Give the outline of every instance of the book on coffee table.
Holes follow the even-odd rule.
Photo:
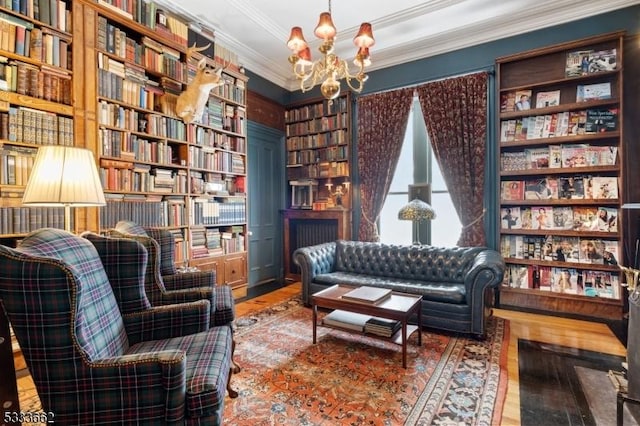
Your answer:
[[[362,286],[348,292],[342,296],[343,299],[358,302],[373,304],[379,303],[381,301],[391,296],[392,290],[388,289],[373,287],[366,286]]]
[[[367,333],[371,333],[380,336],[386,337],[390,337],[394,335],[401,327],[402,323],[399,321],[376,317],[372,317],[365,323],[364,330]]]

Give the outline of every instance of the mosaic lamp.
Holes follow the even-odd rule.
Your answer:
[[[398,213],[398,220],[410,220],[416,225],[416,237],[413,244],[420,245],[419,236],[419,228],[420,222],[434,219],[436,216],[435,212],[429,204],[416,198],[411,201],[400,209]]]

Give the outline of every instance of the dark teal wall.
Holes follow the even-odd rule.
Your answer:
[[[622,30],[626,30],[628,34],[640,34],[640,4],[616,11],[577,21],[487,43],[371,72],[362,94],[371,93],[419,84],[434,80],[482,70],[493,71],[496,58],[541,47],[601,34]],[[492,74],[490,81],[490,93],[489,106],[486,174],[485,179],[485,205],[486,209],[485,224],[488,245],[497,249],[498,205],[497,192],[495,191],[498,173],[498,148],[496,144],[495,91],[495,82]],[[250,72],[249,89],[285,105],[291,103],[321,96],[317,88],[304,94],[299,91],[289,92]],[[354,217],[354,230],[358,225],[358,218]],[[375,48],[371,55],[375,61]],[[355,211],[359,207],[356,199]]]

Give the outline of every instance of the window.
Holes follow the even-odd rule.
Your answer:
[[[413,102],[408,121],[407,129],[397,167],[379,221],[380,240],[385,243],[408,245],[413,242],[413,223],[409,221],[402,221],[397,218],[397,213],[408,201],[408,186],[415,182],[427,182],[432,184],[431,205],[437,214],[435,220],[420,224],[420,241],[425,244],[430,244],[436,246],[455,246],[460,235],[462,226],[453,205],[447,188],[429,143],[425,125],[419,102],[416,96]]]

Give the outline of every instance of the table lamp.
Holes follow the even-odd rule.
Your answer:
[[[435,211],[433,209],[429,204],[416,198],[400,209],[398,213],[398,219],[403,220],[411,220],[416,226],[416,237],[413,243],[415,245],[420,245],[421,243],[419,239],[419,226],[420,222],[433,219],[436,217]]]
[[[38,150],[25,190],[22,201],[24,206],[48,206],[53,207],[64,206],[64,222],[65,230],[71,232],[70,207],[79,207],[102,206],[106,204],[103,191],[92,151],[82,148],[56,145],[54,146],[41,146]]]

